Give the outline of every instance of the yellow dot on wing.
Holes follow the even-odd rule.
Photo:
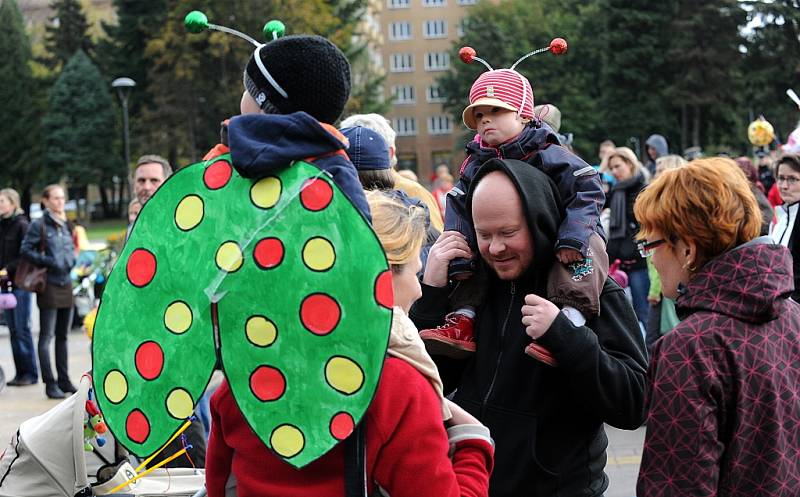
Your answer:
[[[281,190],[281,183],[279,179],[275,177],[267,177],[258,181],[251,187],[250,194],[252,202],[258,207],[265,209],[273,207],[280,200]]]
[[[304,246],[302,254],[304,263],[311,269],[315,271],[325,271],[329,269],[333,266],[336,257],[333,245],[326,239],[320,237],[316,237],[308,240]]]
[[[277,337],[277,328],[272,321],[262,316],[251,316],[247,321],[245,326],[246,330],[246,335],[249,341],[253,344],[260,347],[266,347],[274,343]]]
[[[185,390],[181,388],[176,388],[170,392],[166,400],[167,409],[170,415],[178,419],[185,419],[192,415],[194,408],[191,395]]]
[[[235,272],[241,267],[243,260],[242,252],[238,244],[231,241],[229,241],[222,244],[218,249],[216,255],[216,263],[220,269],[230,272]]]
[[[184,231],[188,231],[196,227],[202,221],[204,214],[204,204],[202,199],[196,195],[186,195],[179,203],[175,211],[175,221],[178,227]]]
[[[363,386],[364,380],[364,373],[357,363],[348,358],[338,356],[330,358],[325,367],[325,374],[326,380],[331,387],[338,391],[347,395],[355,393]]]
[[[276,428],[271,434],[270,441],[273,450],[283,457],[288,458],[296,455],[303,450],[305,442],[303,434],[299,429],[292,425],[284,424]]]
[[[191,310],[185,302],[177,301],[170,304],[166,309],[164,319],[165,325],[172,333],[181,334],[188,330],[191,326],[193,318]]]
[[[109,401],[115,404],[122,402],[128,394],[128,385],[125,377],[119,370],[112,370],[105,377],[103,385],[105,394]]]

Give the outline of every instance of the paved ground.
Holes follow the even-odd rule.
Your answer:
[[[607,431],[610,441],[607,470],[612,484],[604,497],[634,497],[635,487],[644,436],[644,428],[634,431],[625,431],[607,427]],[[21,422],[53,407],[58,401],[46,399],[44,388],[41,384],[25,387],[6,387],[0,394],[0,452],[4,448]],[[70,360],[69,365],[70,376],[74,384],[78,383],[81,374],[90,368],[89,340],[83,332],[77,330],[69,335]],[[0,326],[0,364],[9,378],[14,375],[14,370],[7,330],[6,326]],[[38,324],[34,321],[34,332],[38,334]]]

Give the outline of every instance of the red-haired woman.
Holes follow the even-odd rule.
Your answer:
[[[634,210],[641,225],[639,247],[643,256],[650,256],[661,278],[663,296],[674,298],[682,321],[654,346],[649,373],[647,431],[637,489],[638,495],[653,497],[698,495],[717,496],[796,496],[800,472],[800,305],[789,298],[793,287],[791,253],[768,237],[759,237],[762,217],[745,175],[730,158],[701,159],[662,174],[639,195]]]

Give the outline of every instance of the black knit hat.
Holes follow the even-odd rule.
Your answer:
[[[264,112],[284,114],[304,111],[321,122],[333,124],[340,116],[350,93],[350,65],[344,54],[330,40],[314,35],[295,35],[279,38],[257,48],[244,70],[244,86]]]

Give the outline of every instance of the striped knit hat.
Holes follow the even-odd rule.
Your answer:
[[[534,117],[534,98],[531,84],[526,77],[513,69],[500,69],[483,72],[472,85],[469,97],[470,105],[465,108],[462,114],[463,121],[468,128],[473,130],[477,128],[477,124],[473,114],[473,108],[484,105],[503,108],[516,112],[523,118],[530,119]]]

